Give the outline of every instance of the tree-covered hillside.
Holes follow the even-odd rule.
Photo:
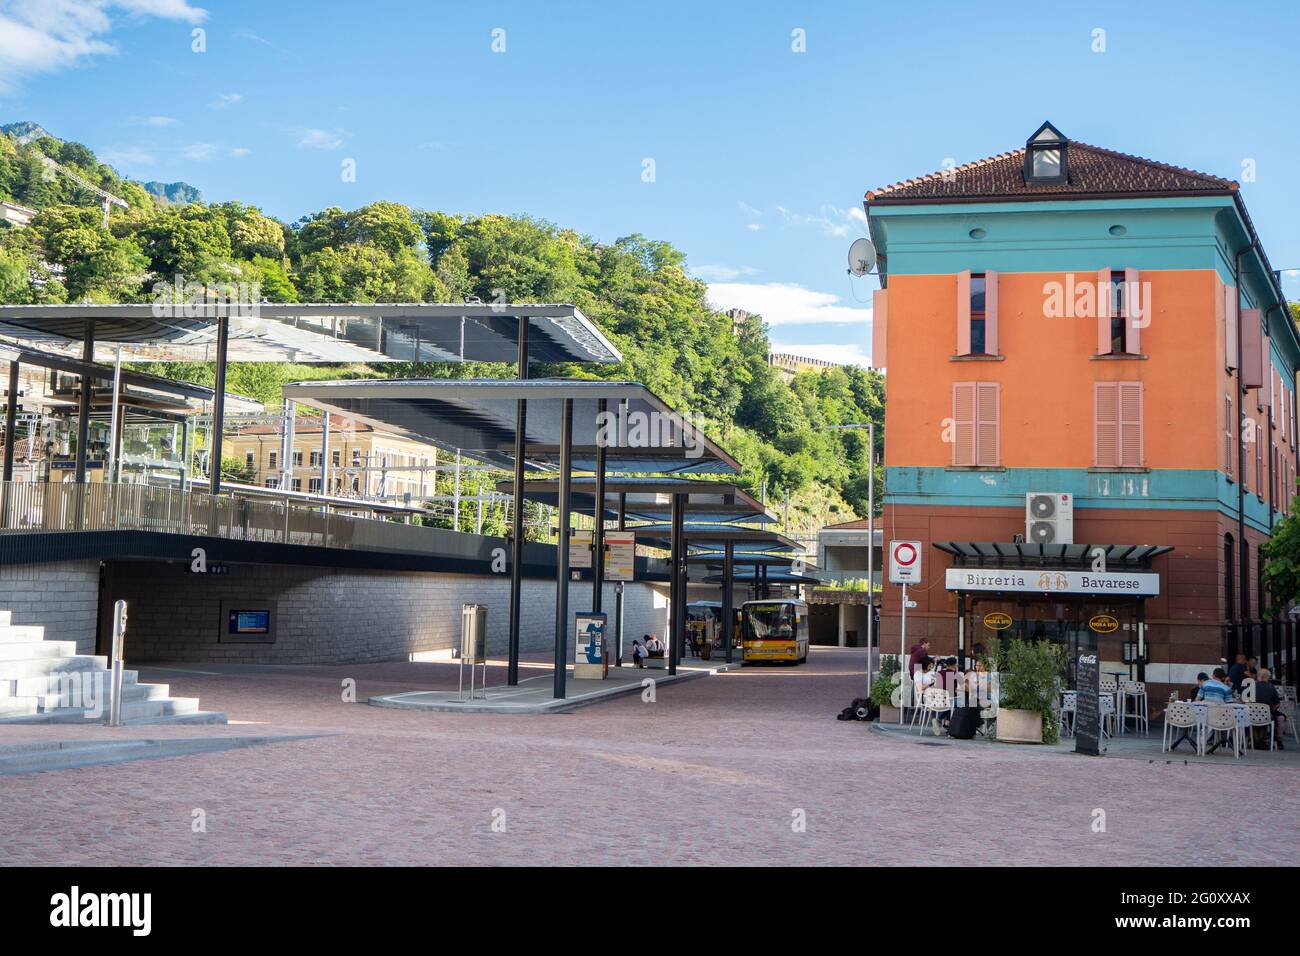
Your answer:
[[[800,375],[789,385],[767,364],[768,340],[760,318],[752,317],[736,332],[729,317],[708,307],[705,285],[688,274],[683,254],[668,243],[632,235],[608,244],[524,215],[463,216],[379,202],[350,211],[332,207],[285,225],[240,202],[168,205],[98,161],[86,147],[45,136],[25,145],[0,135],[0,197],[40,210],[29,228],[0,228],[0,301],[9,302],[149,302],[156,282],[257,283],[268,301],[461,301],[466,298],[573,303],[600,325],[626,356],[619,367],[550,368],[546,372],[642,381],[677,409],[703,417],[707,428],[745,467],[744,483],[757,494],[766,480],[769,503],[781,504],[788,493],[793,511],[811,523],[849,519],[866,511],[867,436],[865,431],[833,428],[875,420],[878,444],[883,442],[883,383],[876,374],[853,367]],[[281,383],[305,377],[508,374],[507,367],[384,364],[365,369],[247,366],[232,368],[230,388],[276,403]],[[36,154],[38,150],[130,203],[130,210],[114,209],[107,230],[96,198],[64,176],[50,176]],[[176,365],[158,372],[210,382],[209,367]]]

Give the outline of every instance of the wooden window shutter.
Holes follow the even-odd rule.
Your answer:
[[[1231,396],[1224,395],[1224,409],[1225,413],[1224,428],[1225,473],[1231,478],[1235,472],[1235,443],[1233,439],[1233,408]]]
[[[1141,293],[1140,275],[1137,269],[1125,269],[1125,278],[1124,301],[1127,319],[1127,325],[1125,341],[1125,352],[1131,354],[1141,354],[1140,344],[1142,327],[1150,325],[1151,319],[1147,297]]]
[[[969,269],[957,274],[957,354],[963,356],[971,354],[971,273]]]
[[[1225,343],[1226,369],[1230,371],[1238,368],[1238,352],[1237,333],[1239,318],[1238,312],[1239,306],[1236,286],[1229,286],[1224,287]]]
[[[1257,404],[1258,410],[1263,411],[1268,407],[1268,399],[1265,387],[1269,380],[1269,374],[1271,367],[1271,338],[1267,335],[1262,335],[1260,343],[1260,366],[1258,383],[1259,387],[1257,394]]]
[[[1118,464],[1122,467],[1140,468],[1143,464],[1143,384],[1139,382],[1118,383],[1119,429],[1119,445]]]
[[[1242,349],[1239,359],[1242,387],[1247,389],[1260,388],[1263,383],[1259,377],[1262,364],[1260,353],[1262,339],[1260,311],[1253,309],[1240,310]]]
[[[999,340],[998,289],[998,272],[988,271],[985,274],[985,353],[989,355],[1000,355]]]
[[[1097,274],[1097,294],[1096,299],[1097,327],[1097,349],[1096,354],[1101,355],[1109,354],[1111,350],[1112,339],[1110,322],[1111,314],[1111,269],[1101,269]]]
[[[888,303],[888,297],[887,290],[881,289],[873,292],[872,337],[872,349],[871,362],[872,368],[879,370],[886,367],[886,350]]]
[[[954,426],[953,459],[953,466],[972,466],[976,464],[975,430],[976,410],[976,384],[968,382],[953,383],[953,422]]]
[[[1255,484],[1255,490],[1258,496],[1264,498],[1264,466],[1263,447],[1267,433],[1266,427],[1261,428],[1257,421],[1255,436],[1256,465]]]
[[[1119,417],[1118,383],[1110,382],[1094,383],[1094,466],[1101,468],[1114,467],[1118,465],[1119,457]]]
[[[997,466],[1000,462],[1000,383],[981,382],[976,384],[976,464],[988,467]]]

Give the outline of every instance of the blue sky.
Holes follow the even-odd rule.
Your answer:
[[[1296,3],[1256,2],[1239,9],[1199,2],[1065,5],[1010,3],[566,3],[268,2],[166,0],[0,0],[0,119],[38,121],[58,136],[84,142],[132,178],[189,181],[210,200],[243,199],[286,221],[333,204],[349,208],[382,198],[454,212],[530,213],[605,241],[635,232],[678,245],[719,306],[739,305],[765,313],[777,348],[842,361],[866,360],[873,281],[845,275],[845,251],[863,229],[860,202],[866,189],[1018,147],[1044,118],[1079,140],[1241,180],[1244,161],[1254,160],[1256,180],[1241,187],[1274,267],[1288,269],[1287,294],[1300,298],[1299,200],[1291,170],[1300,152],[1294,116],[1300,73],[1288,42],[1300,26]],[[206,52],[192,51],[195,28],[205,31]],[[342,162],[356,163],[356,182],[342,181]],[[1096,29],[1105,30],[1105,52],[1093,52]],[[795,30],[803,31],[805,52],[793,50]]]

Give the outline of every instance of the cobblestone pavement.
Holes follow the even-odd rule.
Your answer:
[[[74,737],[325,733],[315,739],[224,752],[0,778],[0,840],[7,864],[897,864],[1204,864],[1206,840],[1216,841],[1215,860],[1230,863],[1290,862],[1300,853],[1298,770],[1243,761],[1209,765],[1087,758],[1011,747],[944,747],[882,735],[866,724],[835,721],[834,714],[862,691],[864,657],[856,650],[817,649],[801,668],[754,668],[662,688],[653,704],[631,696],[566,714],[525,717],[404,712],[341,702],[342,680],[356,679],[358,696],[456,685],[455,665],[430,663],[230,669],[188,665],[153,676],[231,716],[229,727],[0,727],[0,743]],[[1218,839],[1230,821],[1249,822],[1262,838],[1234,845]],[[192,832],[195,809],[204,811],[207,832]],[[1105,810],[1106,832],[1094,832],[1095,809]],[[488,684],[504,680],[504,670],[493,667]]]

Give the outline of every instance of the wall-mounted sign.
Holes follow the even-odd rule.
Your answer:
[[[1004,612],[998,611],[988,613],[984,616],[983,621],[984,625],[990,629],[997,631],[1004,630],[1012,626],[1013,621],[1010,615]]]
[[[892,541],[890,547],[890,582],[894,584],[916,583],[921,580],[922,557],[920,541]]]
[[[593,531],[572,531],[569,538],[569,562],[571,568],[589,568],[593,567],[592,554]]]
[[[634,581],[635,557],[635,534],[631,532],[607,532],[604,537],[606,555],[605,578],[609,581]]]
[[[1075,570],[1039,569],[948,568],[946,572],[946,589],[955,591],[1008,592],[1058,594],[1092,594],[1150,596],[1158,595],[1160,579],[1158,573],[1079,571]]]
[[[1092,617],[1089,621],[1089,628],[1093,631],[1100,634],[1107,634],[1115,632],[1119,629],[1119,622],[1114,616],[1107,614],[1100,614]]]
[[[221,605],[221,615],[218,636],[218,643],[274,643],[276,636],[276,609],[273,601],[232,601],[222,600]]]

